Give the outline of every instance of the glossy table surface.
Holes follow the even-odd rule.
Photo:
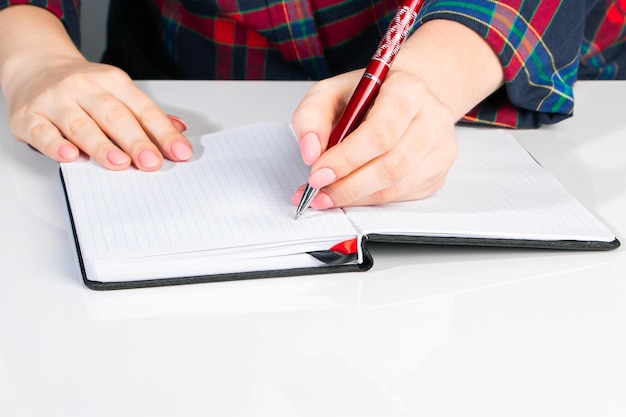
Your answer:
[[[626,416],[626,246],[610,252],[593,252],[374,245],[375,266],[369,272],[270,279],[103,292],[90,291],[81,282],[56,164],[10,137],[5,103],[0,102],[0,416],[323,416],[568,416]],[[575,117],[553,126],[513,132],[522,144],[625,243],[626,229],[626,82],[582,82],[576,85]],[[291,113],[310,84],[302,82],[186,82],[146,81],[139,85],[170,113],[184,118],[191,136],[245,123],[266,120],[289,122]]]

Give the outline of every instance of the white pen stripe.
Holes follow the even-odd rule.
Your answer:
[[[363,76],[365,78],[369,78],[373,80],[379,85],[383,84],[382,83],[382,80],[374,75],[366,72]]]

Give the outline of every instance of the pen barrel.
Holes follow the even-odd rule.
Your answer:
[[[389,67],[397,55],[402,45],[407,38],[416,20],[417,15],[423,4],[424,0],[414,0],[399,8],[392,20],[388,28],[380,42],[374,55],[371,61],[381,61]]]
[[[372,79],[363,77],[360,81],[352,97],[346,106],[341,117],[333,129],[329,138],[328,149],[341,142],[344,138],[354,130],[362,120],[378,92],[380,86],[379,83]]]
[[[388,72],[390,67],[400,48],[408,36],[415,22],[417,15],[423,4],[424,0],[412,0],[398,10],[372,58],[365,70],[364,74],[330,135],[327,149],[332,147],[339,143],[360,124],[377,95],[381,85]]]

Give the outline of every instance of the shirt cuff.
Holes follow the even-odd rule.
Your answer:
[[[462,121],[508,127],[537,127],[543,124],[555,123],[573,115],[573,84],[576,78],[580,43],[576,43],[576,24],[570,20],[560,24],[564,14],[558,14],[559,0],[539,0],[523,2],[521,6],[512,6],[506,1],[474,0],[470,2],[458,0],[431,0],[425,6],[419,17],[416,27],[434,19],[445,19],[458,22],[473,30],[486,40],[498,56],[504,71],[505,85],[481,103],[464,117]],[[568,31],[562,30],[566,22]]]

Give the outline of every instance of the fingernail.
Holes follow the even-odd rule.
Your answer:
[[[319,192],[311,204],[311,207],[315,209],[322,210],[334,207],[334,203],[327,193]]]
[[[322,168],[317,170],[311,174],[308,181],[309,185],[315,188],[322,188],[332,183],[336,180],[336,175],[332,169],[328,168]]]
[[[167,116],[172,122],[177,129],[181,132],[182,132],[186,131],[188,127],[186,123],[183,120],[176,116],[172,115],[167,115]]]
[[[172,143],[170,149],[171,153],[175,156],[175,158],[181,161],[187,160],[191,157],[193,152],[191,148],[185,143],[181,141],[176,141]]]
[[[318,159],[321,154],[321,146],[319,138],[315,133],[309,132],[304,135],[301,139],[300,145],[302,158],[305,164],[311,165]]]
[[[128,155],[121,151],[117,149],[112,149],[106,153],[106,159],[114,165],[122,165],[126,164],[130,161],[130,157]]]
[[[72,146],[68,144],[62,144],[58,149],[58,153],[61,158],[65,160],[71,160],[75,159],[78,155],[78,151]]]
[[[154,151],[146,149],[140,152],[138,156],[139,161],[143,167],[148,168],[154,168],[160,164],[160,159]]]

